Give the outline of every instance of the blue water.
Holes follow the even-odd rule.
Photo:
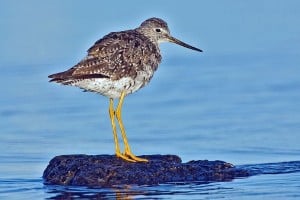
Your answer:
[[[241,57],[237,58],[222,56],[214,59],[204,54],[200,55],[191,53],[183,57],[166,57],[150,84],[138,92],[127,97],[124,105],[123,116],[130,143],[134,152],[138,155],[145,154],[177,154],[185,161],[196,159],[223,160],[237,165],[300,160],[300,81],[299,77],[300,69],[297,63],[286,65],[279,62],[280,58],[274,57],[270,60],[260,59],[243,64],[245,59],[251,60],[251,55],[247,58]],[[112,135],[107,111],[108,100],[104,97],[95,94],[82,92],[78,89],[47,82],[47,74],[61,70],[61,66],[43,65],[45,66],[10,66],[2,68],[1,80],[2,94],[0,101],[1,130],[0,141],[0,199],[31,199],[98,198],[123,197],[151,199],[155,198],[176,199],[251,199],[255,198],[274,199],[299,199],[300,177],[299,170],[274,174],[264,174],[233,181],[201,184],[169,184],[157,186],[129,186],[117,188],[95,189],[76,187],[44,186],[41,176],[50,159],[56,155],[67,154],[112,154],[114,150]]]

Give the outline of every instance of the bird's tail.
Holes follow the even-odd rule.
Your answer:
[[[50,78],[49,82],[55,82],[59,83],[68,84],[67,82],[69,82],[72,78],[73,80],[72,75],[74,71],[74,69],[70,69],[70,70],[49,75],[48,78]]]
[[[73,74],[73,73],[75,70],[75,68],[72,68],[66,71],[53,74],[49,75],[48,78],[50,78],[49,82],[55,82],[60,83],[66,85],[71,84],[79,80],[89,79],[98,78],[108,78],[110,77],[102,74]]]

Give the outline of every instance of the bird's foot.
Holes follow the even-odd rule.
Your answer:
[[[119,152],[118,153],[117,151],[116,156],[124,160],[131,162],[136,162],[136,161],[123,154]]]
[[[137,162],[148,162],[148,160],[143,158],[138,157],[131,153],[132,152],[127,153],[129,152],[125,152],[125,155],[131,159],[136,161]]]
[[[143,158],[138,157],[134,155],[130,152],[128,152],[130,153],[126,152],[123,154],[119,152],[118,153],[117,151],[116,156],[130,162],[148,162],[148,160]]]

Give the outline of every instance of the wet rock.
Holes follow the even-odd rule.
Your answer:
[[[143,185],[154,185],[164,183],[178,183],[224,181],[228,181],[238,177],[250,176],[247,170],[235,168],[232,164],[221,161],[208,161],[206,160],[190,161],[186,163],[182,163],[181,159],[175,155],[146,155],[141,157],[147,158],[150,162],[144,163],[145,162],[133,163],[122,160],[113,155],[61,155],[53,158],[45,170],[43,176],[45,184],[71,185],[84,186],[110,187],[116,185],[132,184]]]

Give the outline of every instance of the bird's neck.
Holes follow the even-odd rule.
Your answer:
[[[150,31],[144,28],[139,27],[134,30],[136,31],[148,38],[152,43],[158,47],[158,43],[159,45],[158,41],[155,36],[152,35]]]

